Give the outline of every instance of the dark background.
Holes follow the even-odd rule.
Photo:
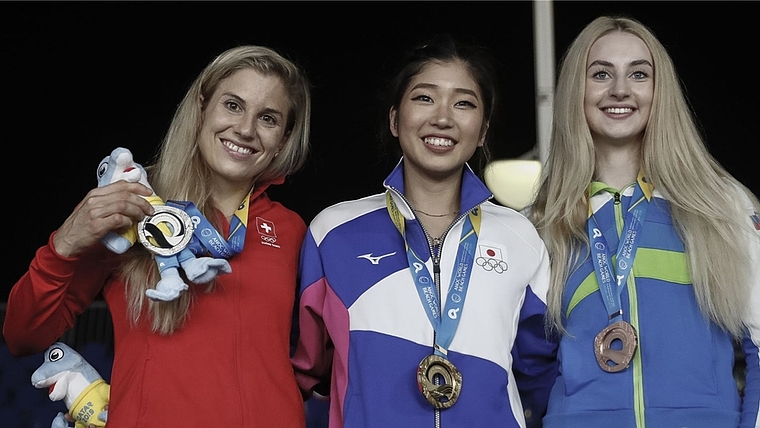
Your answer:
[[[494,148],[496,158],[517,157],[535,145],[534,63],[531,2],[250,2],[0,2],[0,64],[4,160],[4,259],[0,289],[0,303],[4,302],[13,283],[24,273],[35,252],[96,183],[95,170],[100,160],[116,146],[130,147],[139,163],[149,163],[179,101],[195,76],[218,52],[239,44],[262,44],[281,51],[306,69],[313,86],[312,153],[308,165],[282,185],[271,189],[270,195],[300,213],[307,222],[321,209],[336,202],[378,192],[389,167],[377,163],[374,134],[379,118],[375,95],[387,76],[389,62],[408,44],[442,31],[489,47],[502,65],[504,107],[492,125],[498,139]],[[758,2],[652,2],[558,2],[553,3],[557,59],[584,25],[602,13],[627,13],[651,27],[670,51],[715,157],[757,194],[760,190],[756,170],[760,84],[758,80]]]

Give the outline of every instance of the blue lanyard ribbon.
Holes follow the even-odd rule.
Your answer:
[[[648,207],[649,197],[642,188],[646,186],[641,175],[634,186],[634,191],[630,206],[625,218],[623,233],[619,240],[614,266],[610,259],[609,247],[592,212],[587,223],[587,230],[591,245],[592,258],[600,290],[609,318],[609,324],[622,320],[621,293],[626,283],[630,273],[638,246],[641,229]]]
[[[424,262],[409,245],[405,233],[405,221],[389,192],[386,192],[386,205],[391,218],[404,239],[408,262],[421,301],[428,317],[436,333],[436,342],[433,347],[436,355],[445,356],[454,336],[461,318],[469,284],[481,220],[479,206],[471,211],[465,220],[457,251],[456,260],[450,283],[446,307],[446,315],[442,316],[438,293],[433,280]]]
[[[194,254],[199,255],[208,253],[215,258],[223,258],[228,259],[239,253],[244,247],[248,216],[249,202],[253,187],[235,211],[230,223],[230,230],[227,240],[220,234],[193,203],[188,201],[167,201],[166,204],[182,209],[190,215],[195,226],[192,238],[187,247]]]

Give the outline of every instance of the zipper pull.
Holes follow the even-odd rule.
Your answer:
[[[619,205],[621,202],[621,196],[619,192],[615,192],[614,195],[614,204]]]

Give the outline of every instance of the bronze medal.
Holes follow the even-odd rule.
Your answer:
[[[137,231],[140,241],[144,247],[153,253],[163,256],[170,256],[178,253],[188,245],[192,238],[194,227],[191,217],[184,211],[178,208],[164,205],[154,207],[154,214],[146,217],[138,223]]]
[[[628,367],[632,359],[637,347],[637,337],[635,329],[628,323],[624,321],[619,321],[608,326],[597,335],[594,340],[594,349],[597,360],[601,368],[608,372],[618,372]],[[622,344],[622,347],[618,348],[617,344]],[[613,343],[617,345],[613,349]]]
[[[458,399],[461,391],[462,381],[462,376],[460,371],[447,359],[437,355],[429,355],[420,362],[417,372],[418,387],[427,401],[433,405],[436,409],[445,409],[454,405]]]

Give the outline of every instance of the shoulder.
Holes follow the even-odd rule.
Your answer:
[[[727,192],[729,198],[737,202],[737,206],[738,206],[746,210],[754,211],[757,207],[758,200],[750,190],[740,183],[738,181],[725,178],[724,183],[725,187],[730,190]]]
[[[539,247],[543,246],[543,242],[539,236],[535,227],[531,221],[522,213],[507,207],[495,204],[489,201],[482,204],[481,207],[484,220],[487,219],[494,222],[494,229],[499,228],[504,233],[515,235],[529,244],[534,247]],[[493,232],[499,233],[496,229]]]
[[[318,213],[311,222],[309,226],[311,232],[318,241],[326,234],[330,231],[350,221],[359,219],[371,213],[385,209],[385,193],[379,193],[377,194],[357,199],[340,202],[333,205],[329,206]]]
[[[728,193],[728,198],[732,203],[728,206],[735,206],[740,210],[739,215],[748,220],[744,220],[753,228],[755,237],[760,233],[760,214],[757,213],[760,211],[760,203],[755,195],[746,187],[737,181],[726,179],[726,187],[730,189]]]
[[[480,205],[484,216],[491,216],[511,226],[526,227],[535,230],[532,223],[523,212],[519,212],[513,209],[488,201]]]
[[[257,218],[262,218],[266,220],[279,222],[301,233],[305,233],[306,225],[301,215],[279,202],[271,200],[266,193],[262,193],[255,198],[250,202],[249,216],[249,221],[256,221]]]

